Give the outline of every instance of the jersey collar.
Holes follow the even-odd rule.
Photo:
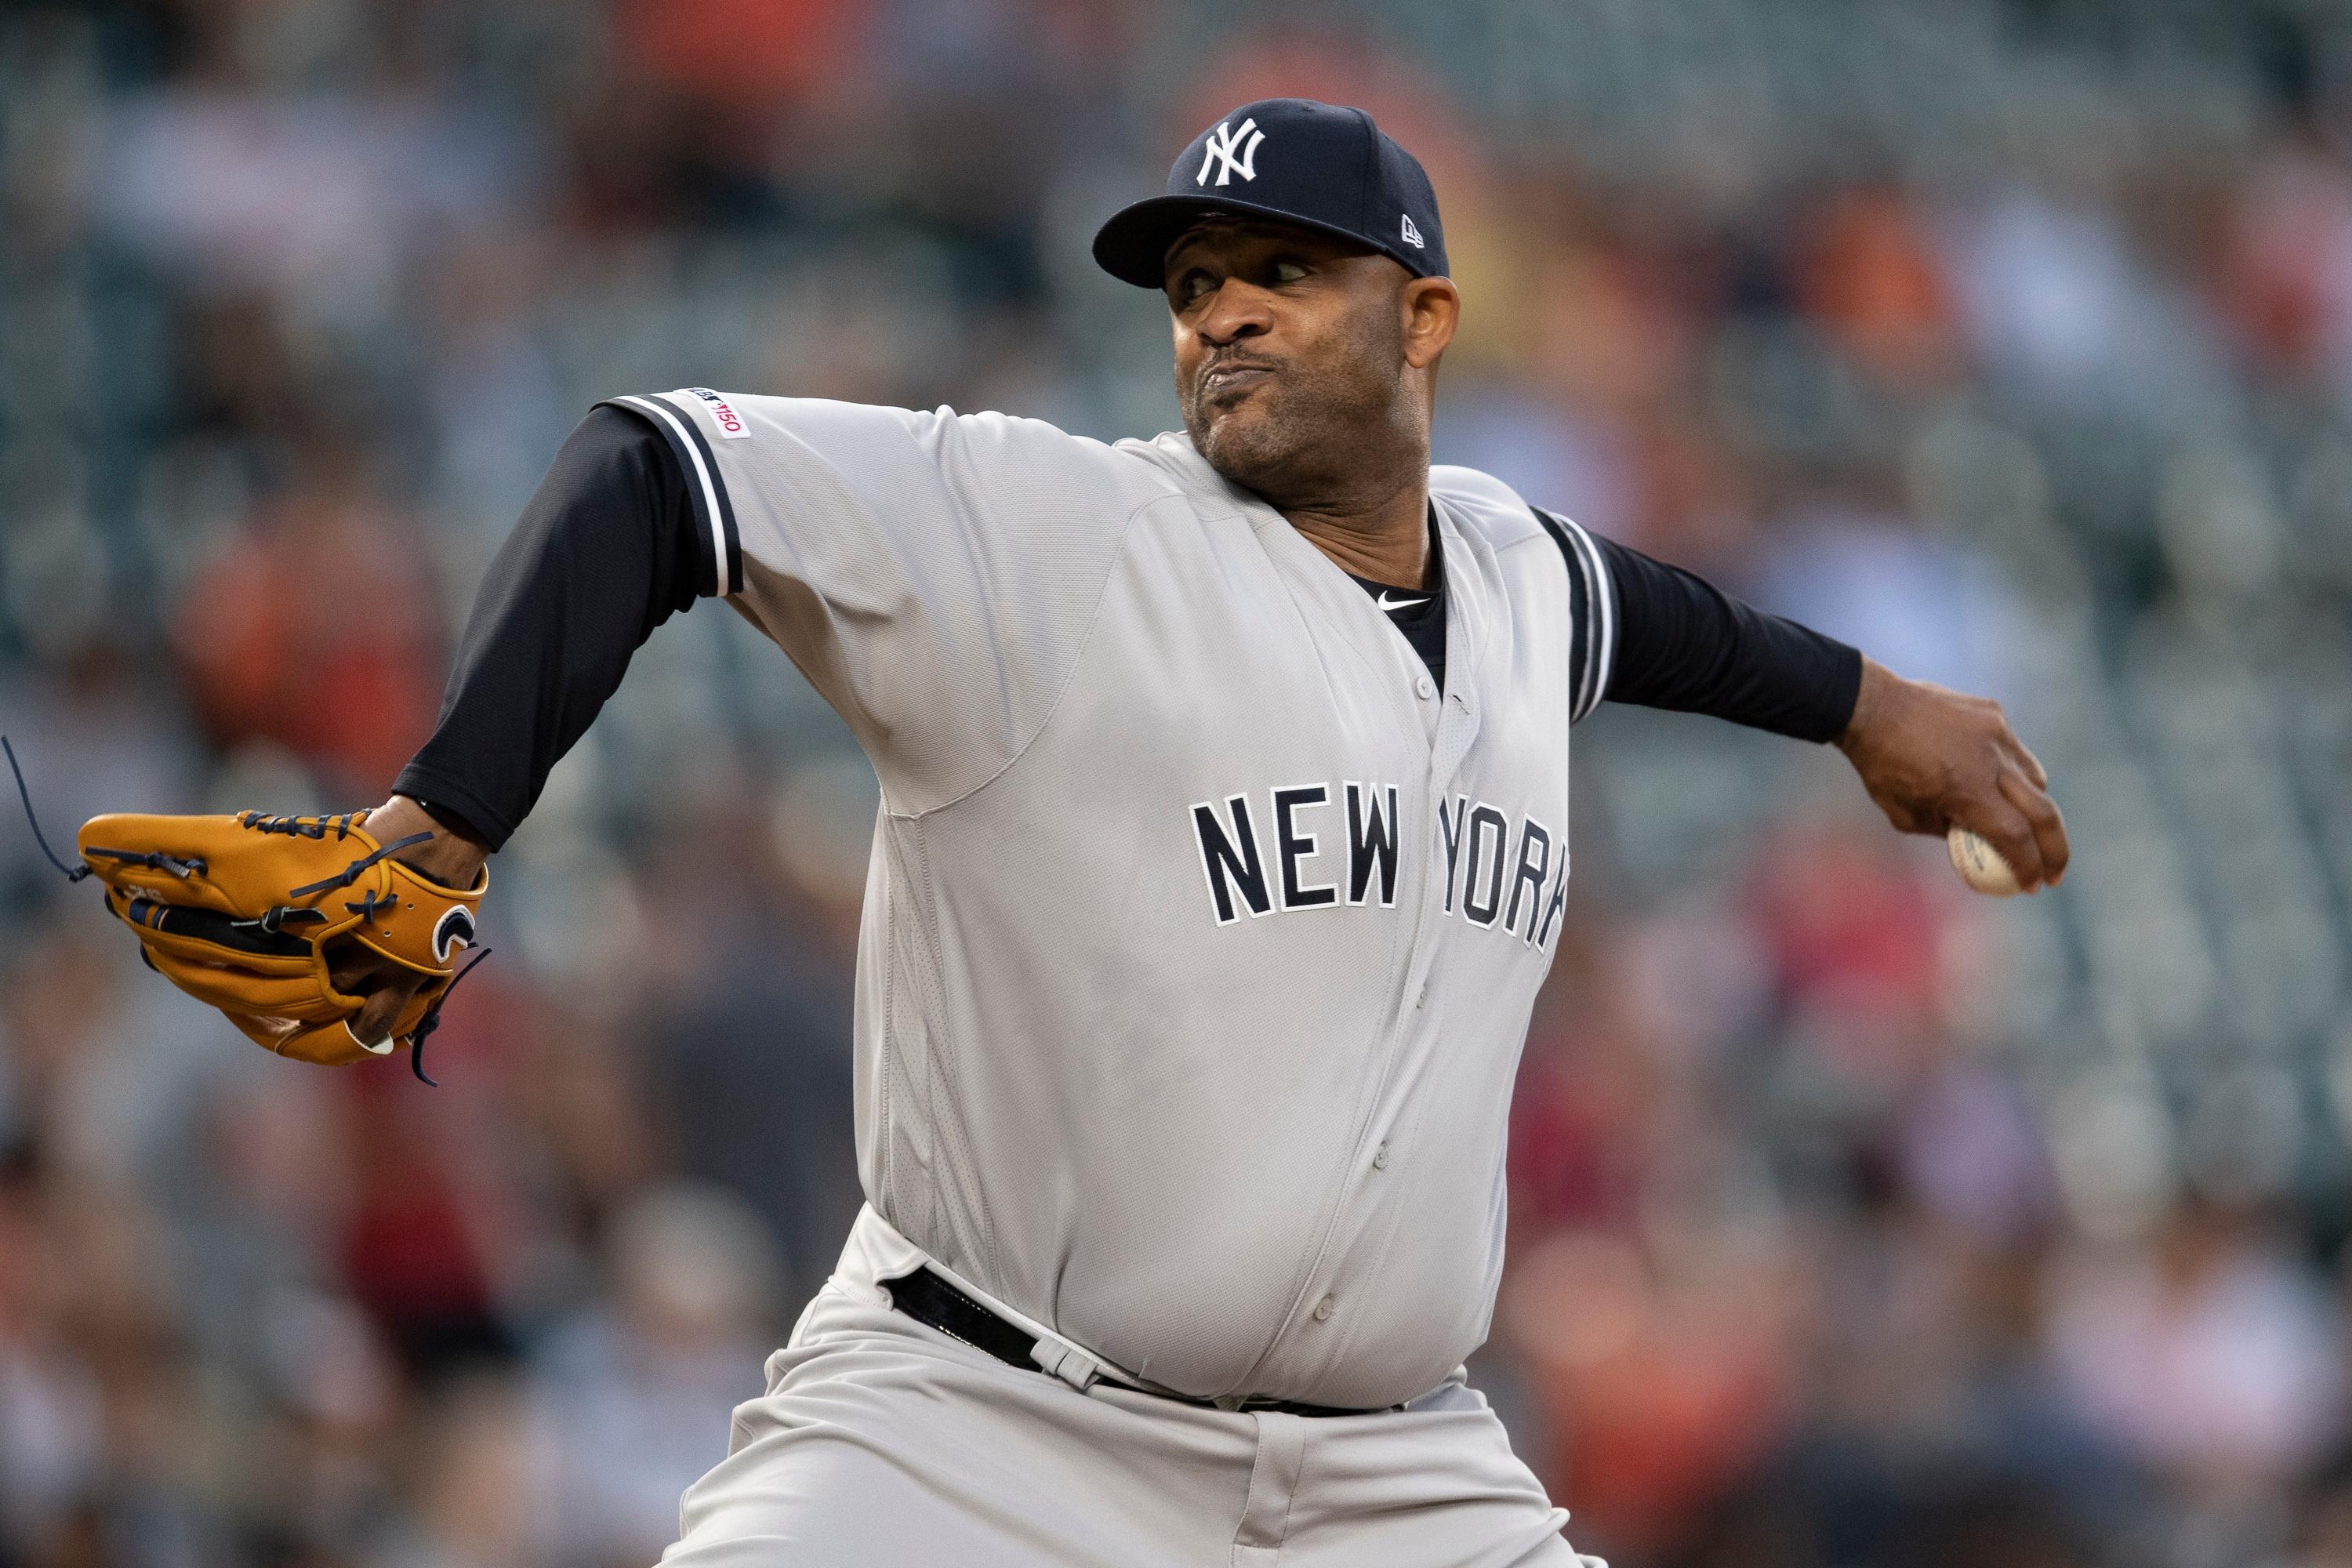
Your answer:
[[[1336,615],[1363,618],[1363,625],[1388,636],[1387,617],[1339,568],[1264,500],[1225,479],[1198,453],[1186,431],[1167,431],[1149,441],[1123,440],[1118,446],[1163,468],[1210,515],[1227,513],[1244,516],[1276,559],[1288,562],[1294,581],[1313,588]],[[1475,712],[1480,673],[1493,619],[1486,585],[1498,580],[1492,552],[1474,529],[1465,529],[1448,503],[1433,488],[1430,498],[1440,542],[1442,572],[1447,601],[1447,702],[1460,696],[1467,711]]]

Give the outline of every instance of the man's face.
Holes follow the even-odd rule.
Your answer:
[[[1407,270],[1395,261],[1349,242],[1280,223],[1209,219],[1189,230],[1170,248],[1163,271],[1173,331],[1175,390],[1193,445],[1222,475],[1280,505],[1327,492],[1371,450],[1399,435],[1425,442],[1425,414],[1404,395]]]

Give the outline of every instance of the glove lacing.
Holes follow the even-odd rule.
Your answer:
[[[441,1008],[460,981],[494,951],[484,947],[461,968],[457,970],[407,1037],[411,1048],[411,1066],[415,1076],[428,1086],[437,1087],[437,1081],[424,1073],[421,1061],[425,1041],[438,1026]]]
[[[16,781],[28,822],[37,845],[46,858],[71,883],[76,883],[92,874],[95,868],[86,864],[79,868],[68,868],[52,851],[38,826],[21,769],[5,735],[0,735],[0,752],[4,752]],[[123,852],[105,852],[118,855],[123,859],[145,859],[144,856],[132,855]]]

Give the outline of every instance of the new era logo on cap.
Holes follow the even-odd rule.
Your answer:
[[[1196,136],[1171,167],[1162,195],[1132,204],[1107,221],[1094,240],[1093,254],[1106,270],[1131,284],[1158,289],[1169,246],[1189,226],[1212,212],[1282,221],[1343,237],[1390,257],[1418,276],[1444,276],[1448,268],[1436,199],[1421,164],[1360,110],[1299,99],[1273,99],[1239,106]]]

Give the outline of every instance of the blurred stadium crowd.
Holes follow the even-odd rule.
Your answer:
[[[1591,1549],[1628,1568],[2308,1568],[2352,1564],[2347,1237],[2352,1161],[2352,13],[2317,0],[1381,0],[1304,5],[1261,0],[18,0],[0,10],[0,711],[54,840],[95,811],[373,804],[432,721],[446,651],[480,569],[569,426],[596,396],[685,384],[1031,414],[1107,438],[1175,424],[1158,304],[1093,271],[1091,226],[1225,106],[1277,92],[1366,104],[1431,166],[1469,308],[1441,402],[1440,457],[1490,468],[1540,501],[1860,643],[1898,670],[2000,695],[2048,764],[2077,845],[2065,888],[2011,906],[1969,900],[1927,846],[1885,832],[1834,755],[1654,713],[1607,710],[1578,733],[1578,902],[1529,1043],[1512,1133],[1512,1264],[1477,1375]],[[494,874],[486,967],[436,1038],[438,1093],[394,1063],[330,1073],[278,1063],[149,974],[16,827],[0,829],[0,1556],[4,1568],[623,1568],[652,1559],[854,1213],[846,978],[874,788],[843,729],[750,628],[710,607],[663,630]]]

